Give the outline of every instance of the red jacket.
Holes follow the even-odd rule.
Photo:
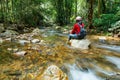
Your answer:
[[[71,32],[71,34],[80,34],[78,33],[82,30],[80,30],[80,27],[77,22],[75,25],[74,23],[74,26]],[[84,27],[84,24],[82,22],[81,26]]]

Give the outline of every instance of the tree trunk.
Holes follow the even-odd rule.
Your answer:
[[[75,0],[75,17],[77,17],[77,0]]]
[[[93,6],[94,0],[89,0],[88,8],[89,6],[88,13],[88,31],[91,29],[93,29],[92,21],[93,19]]]
[[[7,15],[6,4],[6,0],[3,0],[3,4],[4,10],[3,9],[4,15],[4,27],[6,28]]]
[[[1,21],[0,22],[4,22],[4,16],[3,11],[4,13],[3,8],[4,10],[3,6],[3,2],[4,1],[0,0],[1,6]]]
[[[100,17],[101,13],[102,6],[101,5],[101,0],[98,0],[98,17]]]
[[[14,4],[13,0],[11,0],[11,5],[12,3],[11,10],[12,17],[11,20],[13,24],[14,21],[14,12],[13,14],[14,8]]]
[[[106,11],[106,7],[105,2],[106,1],[102,0],[102,7],[103,5],[102,13],[105,13]]]

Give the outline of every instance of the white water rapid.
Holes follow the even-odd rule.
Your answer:
[[[86,71],[82,71],[75,65],[71,65],[69,66],[70,70],[69,75],[69,80],[103,80],[101,79],[97,76],[96,77],[95,73],[90,70]]]
[[[108,60],[114,64],[120,69],[120,58],[116,57],[108,56],[106,56],[107,60]]]

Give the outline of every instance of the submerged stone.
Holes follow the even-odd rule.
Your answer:
[[[34,76],[30,73],[29,73],[22,79],[25,80],[33,80],[34,78]]]
[[[36,80],[68,80],[68,78],[66,74],[62,72],[62,70],[57,67],[58,66],[52,65],[48,67],[40,77],[38,76]]]

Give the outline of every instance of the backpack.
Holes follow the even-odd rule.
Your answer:
[[[87,33],[85,29],[83,28],[85,27],[83,27],[78,23],[79,26],[81,31],[80,32],[78,35],[78,38],[83,39],[86,35]]]

